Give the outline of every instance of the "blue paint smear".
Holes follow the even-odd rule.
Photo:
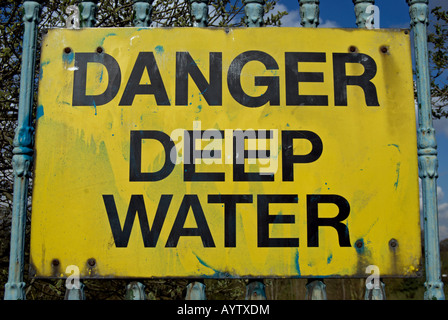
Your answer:
[[[103,45],[106,38],[110,36],[115,36],[118,34],[114,33],[110,33],[108,34],[101,40],[100,44],[101,46]]]
[[[399,181],[400,169],[400,167],[401,163],[399,162],[398,161],[396,171],[397,175],[397,179],[395,183],[394,184],[395,190],[397,189]]]
[[[363,238],[361,238],[356,241],[354,246],[356,251],[358,252],[356,253],[360,253],[360,254],[364,252],[365,246]],[[356,245],[356,242],[359,241],[363,244],[362,245],[359,249]]]
[[[50,61],[48,60],[45,61],[40,64],[40,66],[39,79],[42,80],[43,76],[43,67],[44,67],[50,63]]]
[[[399,146],[396,144],[388,144],[388,146],[393,146],[397,148],[399,152],[401,152]]]
[[[331,262],[333,257],[332,254],[330,254],[327,259],[327,264],[330,264]]]
[[[164,49],[163,46],[159,45],[155,47],[155,50],[157,54],[162,54],[164,53]]]
[[[36,110],[36,120],[40,120],[38,119],[41,118],[44,114],[44,109],[42,105],[39,105]]]
[[[93,104],[95,112],[95,115],[97,115],[97,107],[94,100],[93,99]]]
[[[296,249],[295,260],[294,258],[295,266],[296,270],[299,277],[301,274],[299,260],[299,254],[298,249]]]
[[[63,53],[63,57],[62,58],[64,63],[67,64],[71,64],[73,61],[74,57],[74,53],[72,50],[69,54]]]
[[[228,273],[222,272],[213,268],[200,258],[193,252],[193,253],[199,262],[199,263],[208,268],[214,271],[215,272],[214,275],[210,276],[213,278],[214,277],[224,277],[228,278],[232,276]],[[206,277],[208,276],[203,276]]]

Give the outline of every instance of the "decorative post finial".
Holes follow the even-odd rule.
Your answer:
[[[142,0],[138,1],[134,1],[133,6],[134,11],[133,22],[134,26],[139,27],[149,27],[152,21],[151,18],[153,8],[152,4],[154,0],[148,0],[140,1]]]
[[[300,11],[301,21],[301,25],[305,27],[317,27],[319,24],[319,15],[320,11],[319,6],[320,1],[318,0],[299,0]]]
[[[412,27],[419,23],[421,23],[427,26],[429,22],[428,21],[429,11],[428,4],[428,0],[406,0],[409,6],[409,10],[411,19],[411,25]]]
[[[370,10],[368,10],[369,7],[375,4],[375,0],[353,0],[354,5],[354,9],[356,17],[356,25],[360,28],[366,28],[367,22],[367,21],[372,14]]]
[[[208,25],[208,6],[209,0],[189,0],[192,18],[193,18],[193,27],[207,27]]]
[[[437,184],[438,170],[437,147],[435,132],[432,121],[432,109],[430,83],[429,63],[427,43],[427,30],[429,10],[428,7],[428,0],[407,0],[414,37],[416,77],[418,109],[418,123],[417,138],[419,173],[422,184],[422,199],[424,231],[425,252],[426,290],[424,296],[425,300],[445,300],[443,284],[441,280],[441,270],[438,225]]]
[[[89,27],[94,27],[96,23],[97,6],[98,0],[93,0],[95,1],[81,1],[79,5],[80,15],[80,25],[82,28]]]
[[[262,27],[264,24],[263,16],[264,14],[264,8],[265,0],[243,0],[243,4],[245,5],[244,11],[245,9],[245,22],[248,27]]]
[[[25,235],[27,212],[29,178],[31,174],[31,169],[33,158],[34,130],[32,126],[32,114],[34,91],[34,75],[37,40],[37,29],[40,18],[41,6],[38,1],[24,1],[23,6],[24,13],[23,17],[24,27],[24,33],[23,37],[19,102],[18,113],[18,123],[13,143],[14,146],[12,163],[14,176],[13,207],[11,226],[10,256],[9,265],[8,281],[5,285],[4,300],[25,300],[25,283],[23,282],[24,260]]]

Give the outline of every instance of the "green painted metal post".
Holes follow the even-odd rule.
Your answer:
[[[202,280],[195,280],[197,281],[192,281],[187,285],[186,289],[186,293],[185,300],[206,300],[206,295],[205,290],[206,286]]]
[[[441,280],[441,270],[438,225],[437,186],[438,169],[437,146],[435,135],[435,131],[432,121],[432,111],[430,87],[430,80],[427,43],[427,30],[429,10],[428,7],[428,0],[407,0],[409,7],[411,21],[411,25],[414,35],[415,58],[418,111],[418,127],[417,134],[419,173],[422,185],[422,197],[424,230],[425,262],[426,280],[425,285],[426,289],[424,298],[428,300],[444,300],[443,282]]]
[[[34,78],[35,62],[37,39],[37,27],[39,22],[41,6],[38,1],[24,1],[23,5],[24,15],[23,17],[24,29],[19,102],[18,119],[18,123],[13,144],[14,144],[12,164],[14,175],[14,188],[11,232],[10,255],[8,281],[5,286],[5,300],[25,300],[25,284],[23,281],[25,233],[27,213],[29,178],[31,174],[31,168],[33,160],[33,150],[34,130],[32,126],[32,114],[34,90]]]
[[[193,22],[193,27],[207,27],[208,25],[208,6],[209,0],[189,0],[190,6],[190,11],[192,16]]]
[[[319,6],[320,1],[318,0],[299,0],[299,10],[301,18],[301,25],[305,27],[317,27],[319,24],[319,15],[320,11]]]
[[[250,280],[248,284],[246,286],[246,293],[245,300],[266,300],[265,286],[264,283],[258,280]]]
[[[319,24],[319,18],[320,10],[319,6],[320,2],[319,0],[298,0],[299,5],[299,9],[301,20],[301,26],[308,28],[316,28]],[[314,278],[307,281],[306,290],[306,300],[327,300],[326,287],[323,280],[318,278]]]
[[[367,22],[368,18],[372,15],[371,10],[368,10],[370,6],[375,4],[375,0],[353,0],[354,8],[356,19],[356,25],[360,28],[367,29]],[[385,289],[385,284],[381,281],[379,281],[378,284],[371,284],[371,288],[368,288],[366,283],[365,295],[364,296],[365,300],[386,300]]]
[[[90,27],[94,27],[96,23],[97,6],[98,0],[94,1],[82,1],[79,3],[80,19],[80,27],[83,28]]]
[[[265,0],[243,0],[245,15],[245,22],[248,27],[264,27],[264,19],[263,21]],[[258,299],[265,300],[266,298],[264,282],[257,280],[251,280],[246,286],[246,300],[254,300]]]
[[[356,17],[356,25],[360,28],[366,28],[366,25],[368,17],[371,16],[371,12],[367,9],[371,6],[375,4],[375,0],[353,0],[355,13]]]
[[[126,291],[125,298],[127,300],[146,300],[145,287],[142,283],[134,281],[129,283],[126,287]]]
[[[134,12],[133,23],[135,27],[150,27],[151,22],[151,17],[153,8],[152,4],[154,0],[148,0],[144,1],[134,1],[133,6]]]
[[[264,24],[263,16],[264,14],[264,8],[265,0],[243,0],[245,15],[245,22],[248,27],[262,27]]]
[[[79,287],[72,287],[71,289],[67,289],[65,293],[64,300],[86,300],[85,294],[84,291],[84,287],[85,285],[83,283],[79,282]]]
[[[307,281],[306,288],[306,294],[305,299],[308,300],[327,300],[326,286],[323,280],[317,279],[310,279]]]
[[[90,27],[94,27],[96,23],[97,5],[98,1],[81,1],[79,4],[79,17],[80,27],[83,28]],[[86,299],[85,295],[84,290],[85,285],[79,280],[79,287],[67,288],[64,298],[66,300],[84,300]]]

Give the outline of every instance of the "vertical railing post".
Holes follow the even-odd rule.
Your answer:
[[[86,300],[85,294],[84,291],[84,286],[85,286],[80,280],[78,286],[73,286],[73,287],[69,289],[67,288],[65,293],[64,300]]]
[[[190,6],[190,10],[193,20],[193,27],[207,27],[208,25],[208,6],[209,0],[189,0]]]
[[[80,24],[81,28],[87,28],[94,27],[96,23],[97,6],[98,0],[94,0],[96,1],[81,1],[79,5],[80,17]]]
[[[319,279],[310,279],[307,281],[306,288],[306,294],[305,299],[308,300],[327,300],[326,285],[325,285],[323,280]]]
[[[145,287],[142,283],[135,281],[129,283],[126,287],[126,291],[125,298],[127,300],[146,300]]]
[[[33,139],[34,130],[32,126],[32,114],[34,91],[34,75],[37,40],[37,27],[39,22],[41,6],[38,1],[24,1],[23,6],[24,14],[23,18],[24,26],[24,33],[23,38],[19,102],[18,113],[18,125],[15,133],[12,163],[14,176],[14,184],[13,205],[11,231],[10,254],[8,281],[5,286],[5,300],[25,300],[25,294],[23,278],[24,264],[24,255],[25,233],[27,213],[29,179],[33,160]]]
[[[320,2],[319,0],[298,0],[299,6],[299,11],[301,19],[301,26],[308,28],[316,28],[319,24],[319,18],[320,10],[319,6]],[[322,280],[317,278],[313,278],[308,280],[306,286],[306,300],[327,300],[326,286]]]
[[[375,2],[374,0],[353,0],[355,14],[357,27],[361,29],[366,29],[368,24],[368,20],[372,15],[371,10],[368,10],[370,6],[374,6]],[[377,285],[368,288],[366,284],[365,295],[365,300],[386,300],[385,291],[385,285],[383,281],[379,280]]]
[[[265,286],[263,282],[259,280],[250,280],[248,284],[246,286],[246,293],[245,300],[266,300]]]
[[[243,0],[245,15],[245,22],[248,27],[262,27],[264,24],[263,15],[264,17],[264,8],[265,0]]]
[[[153,8],[152,4],[154,0],[148,0],[144,1],[134,1],[133,6],[134,12],[133,23],[135,27],[149,27],[152,21],[151,18]]]
[[[375,4],[375,0],[353,0],[354,5],[354,9],[356,17],[356,25],[360,28],[366,28],[367,21],[368,19],[372,14],[369,10],[367,10],[369,7]]]
[[[424,298],[428,300],[436,299],[441,300],[445,299],[441,277],[440,250],[439,245],[438,222],[437,191],[438,164],[437,153],[437,145],[435,135],[435,131],[432,121],[432,112],[428,55],[427,40],[427,30],[429,10],[428,7],[428,0],[407,0],[409,7],[411,21],[411,25],[414,35],[414,41],[416,72],[417,100],[418,104],[418,126],[417,135],[419,174],[422,186],[422,200],[424,231],[425,265],[426,279],[425,285],[426,289]]]
[[[193,281],[189,282],[186,288],[186,293],[185,300],[206,300],[205,285],[202,280],[195,280],[197,281]]]
[[[243,0],[245,15],[245,22],[248,27],[260,27],[264,26],[264,22],[263,18],[264,14],[264,8],[265,0]],[[265,287],[262,281],[256,280],[254,281],[250,281],[246,286],[246,300],[266,300]]]
[[[372,281],[369,285],[369,287],[366,283],[366,287],[364,299],[367,300],[386,300],[385,288],[385,284],[381,281],[378,281],[378,284],[375,284],[375,281]]]
[[[299,0],[299,9],[301,20],[301,25],[304,27],[317,27],[319,24],[319,15],[320,11],[319,6],[319,0]]]

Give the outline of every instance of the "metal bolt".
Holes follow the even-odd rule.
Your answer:
[[[357,47],[355,46],[350,46],[349,49],[349,51],[353,53],[358,51]]]
[[[380,49],[381,52],[385,54],[389,52],[389,50],[387,46],[381,46]]]
[[[53,267],[55,267],[59,266],[60,262],[58,259],[53,259],[51,263]]]
[[[398,246],[398,241],[395,239],[391,239],[389,242],[389,246],[394,249]]]
[[[96,260],[93,258],[89,258],[87,262],[90,267],[94,267],[96,264]]]
[[[102,51],[104,51],[102,47],[97,47],[96,51],[98,52],[96,53],[100,53],[100,54],[104,52]]]
[[[363,242],[361,240],[357,240],[355,243],[355,246],[358,248],[362,248],[363,246]]]
[[[64,53],[66,54],[70,54],[72,51],[70,47],[66,47],[65,49],[64,47]]]

